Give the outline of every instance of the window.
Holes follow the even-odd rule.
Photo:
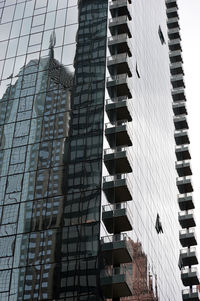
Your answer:
[[[160,26],[159,27],[158,32],[161,42],[162,46],[164,44],[166,44],[165,39]]]

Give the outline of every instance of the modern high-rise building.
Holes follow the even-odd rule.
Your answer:
[[[105,300],[124,301],[200,301],[196,245],[193,189],[192,185],[187,115],[183,65],[177,1],[173,0],[2,0],[0,4],[0,225],[0,301],[44,300],[55,301],[101,301]]]

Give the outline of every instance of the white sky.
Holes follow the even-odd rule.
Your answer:
[[[188,116],[189,128],[189,135],[191,144],[190,147],[192,159],[191,163],[193,172],[193,182],[195,191],[194,195],[196,207],[196,218],[198,225],[197,229],[198,233],[199,251],[200,249],[200,181],[200,88],[200,20],[200,0],[179,0],[178,2],[182,42],[185,77],[186,92],[187,102]]]

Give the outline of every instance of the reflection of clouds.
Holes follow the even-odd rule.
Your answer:
[[[25,6],[25,17],[29,17],[22,20],[15,19],[13,23],[0,24],[0,40],[1,44],[0,65],[0,71],[3,71],[2,78],[5,81],[9,76],[13,75],[13,85],[16,80],[15,78],[18,74],[20,69],[25,63],[26,55],[28,63],[31,59],[39,58],[39,51],[42,44],[41,52],[41,56],[44,56],[44,51],[49,48],[49,41],[52,30],[55,30],[56,36],[56,47],[54,50],[56,60],[57,58],[63,65],[71,65],[69,70],[73,71],[73,62],[76,46],[76,34],[78,27],[78,9],[75,2],[73,0],[73,5],[68,3],[68,8],[66,9],[58,10],[56,14],[53,11],[46,14],[50,17],[42,21],[39,19],[45,17],[42,15],[33,17],[37,24],[43,23],[45,30],[42,35],[36,31],[38,25],[31,29],[32,24],[31,23],[31,11],[34,9],[32,0],[31,2],[17,4],[16,7],[15,14],[19,14],[23,10],[21,6]],[[7,18],[11,18],[12,13],[8,15],[7,10],[13,9],[14,6],[10,6],[4,10],[2,22]],[[8,82],[1,85],[0,97],[2,97],[5,92]],[[56,22],[55,24],[56,28],[54,27],[53,18]],[[29,37],[30,30],[32,34],[29,40]],[[55,14],[52,19],[51,14]],[[20,28],[22,37],[20,37]],[[63,8],[61,4],[59,8]],[[48,7],[49,7],[51,2],[49,2]],[[5,62],[2,60],[6,58]],[[9,35],[10,39],[8,40]]]

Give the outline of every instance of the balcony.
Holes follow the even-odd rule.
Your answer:
[[[187,160],[191,159],[189,147],[188,145],[179,145],[181,146],[176,146],[175,152],[176,152],[177,161],[180,161]]]
[[[179,194],[178,197],[178,201],[180,209],[181,210],[187,210],[194,209],[195,207],[194,205],[192,193],[187,193],[185,194]]]
[[[167,17],[169,18],[173,18],[178,17],[177,7],[173,7],[171,8],[167,8]]]
[[[177,186],[180,193],[181,194],[193,192],[193,188],[191,176],[186,176],[184,177],[178,177],[176,181]]]
[[[127,53],[129,56],[130,57],[132,56],[131,47],[132,49],[131,42],[131,41],[127,33],[124,34],[114,35],[108,38],[108,45],[111,55],[113,55],[117,53]]]
[[[108,149],[104,150],[104,163],[108,171],[111,175],[115,174],[128,173],[132,172],[131,163],[130,165],[129,159],[128,148],[118,148],[116,149]]]
[[[185,102],[186,100],[185,92],[184,88],[175,88],[177,89],[173,89],[172,93],[172,97],[174,102]]]
[[[179,27],[175,27],[177,28],[168,29],[168,34],[169,40],[178,39],[180,39],[180,31]]]
[[[129,238],[128,238],[127,234],[123,233],[114,235],[106,236],[105,236],[101,238],[101,248],[105,261],[107,265],[118,265],[120,264],[132,262],[133,258],[132,259],[132,254],[130,246]]]
[[[198,271],[196,267],[188,268],[190,267],[184,267],[186,268],[182,268],[181,273],[181,278],[184,286],[189,286],[198,285],[199,283],[199,278]]]
[[[170,59],[171,63],[172,65],[172,63],[181,62],[183,63],[182,57],[182,53],[181,50],[176,50],[178,51],[170,51],[169,54]]]
[[[131,21],[131,10],[130,6],[132,2],[132,0],[109,0],[109,4],[110,12],[113,18],[116,14],[116,11],[119,16],[123,16],[126,15]]]
[[[131,57],[130,59],[127,53],[121,53],[123,54],[118,54],[111,56],[107,58],[107,66],[110,73],[111,74],[113,74],[113,72],[116,72],[116,74],[128,74],[129,77],[133,76],[132,75],[133,65],[132,67]]]
[[[176,132],[175,130],[175,135],[174,135],[177,146],[178,145],[190,144],[189,136],[188,135],[188,131],[186,130],[177,130]]]
[[[115,91],[115,97],[127,96],[128,98],[132,98],[131,90],[130,88],[131,86],[129,80],[128,74],[122,74],[113,76],[107,78],[107,89],[111,99]]]
[[[176,63],[170,64],[170,68],[171,74],[172,76],[179,75],[184,75],[183,64],[180,62]],[[173,40],[171,41],[175,41],[177,40]],[[178,50],[177,48],[176,50]]]
[[[199,301],[200,299],[200,293],[198,287],[191,287],[193,288],[186,289],[182,291],[182,295],[183,301]]]
[[[173,87],[173,89],[180,88],[184,87],[185,89],[184,76],[181,74],[177,74],[179,75],[172,75],[171,78],[171,83]]]
[[[190,247],[192,248],[187,249],[189,248],[182,249],[180,252],[180,258],[182,265],[182,266],[186,266],[197,265],[198,263],[198,259],[196,249],[195,247]]]
[[[116,298],[132,296],[133,292],[132,284],[132,280],[127,268],[125,266],[121,267],[115,267],[117,268],[110,267],[107,269],[102,271],[101,274],[101,286],[103,289],[105,298]]]
[[[131,112],[130,114],[129,108],[129,104],[134,100],[130,99],[130,101],[127,97],[123,96],[121,97],[109,99],[106,100],[106,111],[109,118],[111,122],[123,120],[132,121]]]
[[[111,176],[107,176],[103,177],[103,190],[106,196],[108,201],[111,203],[125,202],[126,201],[132,200],[132,198],[129,187],[129,182],[128,178],[126,174],[118,174],[120,175]]]
[[[167,20],[167,25],[169,30],[170,29],[179,28],[180,30],[179,23],[179,17],[177,16],[178,17],[171,18]]]
[[[187,115],[187,111],[186,104],[184,101],[180,101],[176,102],[173,102],[173,109],[174,115],[180,115],[184,114]]]
[[[131,146],[132,144],[129,134],[128,125],[128,121],[126,120],[121,120],[123,121],[119,121],[114,124],[110,123],[107,123],[105,127],[105,135],[112,149],[113,148],[121,146]]]
[[[186,115],[181,115],[177,116],[174,116],[174,121],[175,129],[178,130],[188,129],[188,124]]]
[[[109,22],[109,29],[112,36],[113,34],[113,36],[117,34],[119,35],[123,34],[127,34],[130,39],[132,37],[131,30],[130,21],[128,16],[124,15],[121,16],[118,16],[110,19]]]
[[[179,176],[179,177],[183,177],[192,175],[192,172],[190,164],[190,160],[184,160],[186,161],[182,161],[176,162],[176,169]]]
[[[121,232],[130,231],[132,230],[132,225],[130,213],[130,209],[127,202],[123,202],[125,203],[120,203],[111,205],[111,204],[103,206],[102,211],[102,219],[106,228],[109,234],[110,233],[117,233]]]
[[[193,210],[187,210],[189,211],[185,211],[179,212],[179,222],[182,228],[188,228],[195,227],[196,225],[195,219],[194,216]]]
[[[190,228],[188,229],[184,229],[179,231],[179,239],[182,246],[183,247],[188,247],[197,245],[197,241],[196,237],[195,230],[194,228]]]
[[[179,8],[177,6],[177,0],[166,0],[166,3],[167,9],[173,8],[177,8],[175,9]]]
[[[172,51],[176,51],[178,50],[182,51],[181,40],[179,39],[172,39],[174,40],[170,40],[168,46],[169,44],[169,49],[172,53]],[[181,69],[182,72],[178,72],[178,73],[182,73],[183,75],[183,67],[182,69],[181,67],[182,71]],[[176,72],[175,74],[177,74]]]

